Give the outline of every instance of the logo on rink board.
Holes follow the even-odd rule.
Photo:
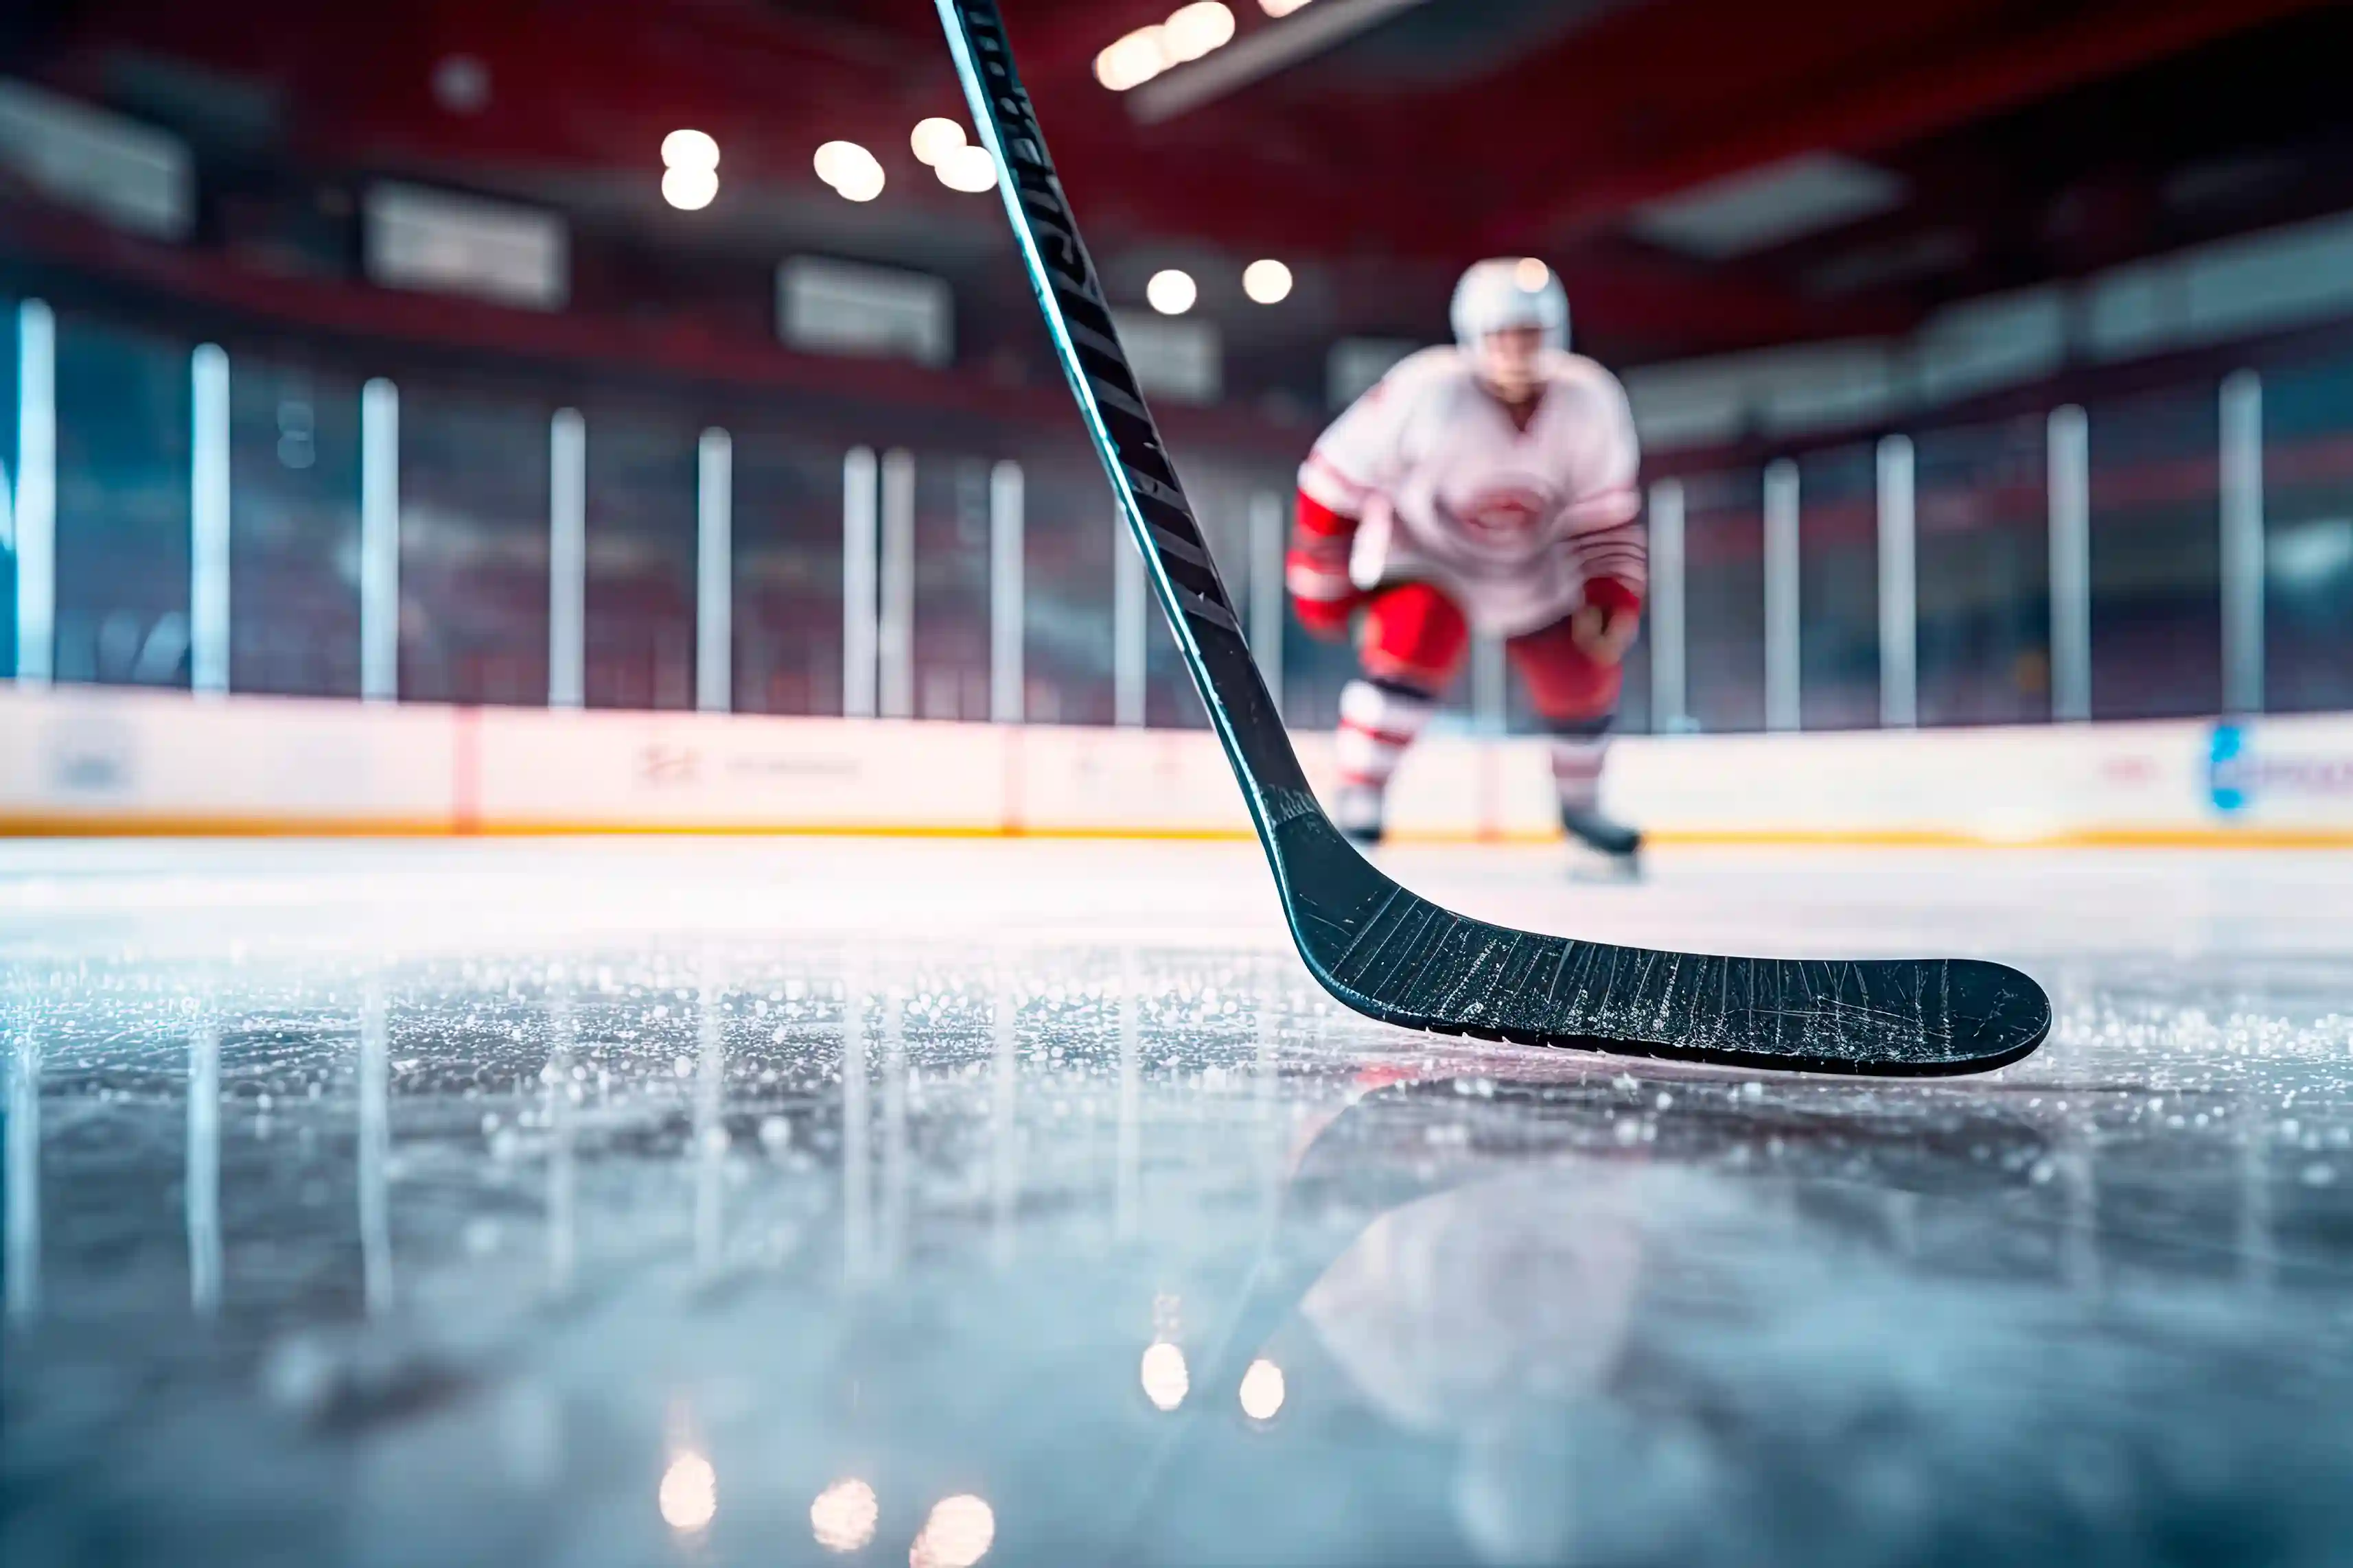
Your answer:
[[[51,784],[60,795],[75,797],[123,797],[132,793],[138,781],[138,737],[132,726],[117,716],[85,709],[67,709],[47,726],[46,747]]]
[[[2212,802],[2218,810],[2226,814],[2239,812],[2246,807],[2249,784],[2245,731],[2237,725],[2218,724],[2212,729],[2210,745],[2209,780]]]
[[[714,783],[795,783],[809,779],[853,779],[862,771],[860,759],[841,752],[752,749],[722,750],[712,756],[693,746],[654,742],[642,745],[638,753],[638,779],[641,784],[655,788],[693,787]]]
[[[2353,755],[2277,755],[2258,751],[2253,730],[2240,724],[2218,723],[2211,730],[2209,749],[2209,785],[2214,809],[2229,816],[2246,811],[2261,797],[2343,799],[2353,796]]]

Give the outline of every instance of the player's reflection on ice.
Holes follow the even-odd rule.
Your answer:
[[[1753,1083],[1710,1078],[1641,1080],[1604,1069],[1572,1068],[1514,1081],[1525,1059],[1503,1058],[1430,1079],[1374,1068],[1344,1108],[1310,1124],[1293,1152],[1275,1228],[1205,1371],[1211,1383],[1229,1382],[1246,1366],[1282,1364],[1326,1411],[1345,1407],[1451,1453],[1444,1492],[1461,1537],[1483,1562],[1646,1560],[1704,1546],[1679,1523],[1731,1500],[1729,1481],[1757,1463],[1715,1426],[1723,1399],[1662,1381],[1666,1363],[1642,1330],[1695,1299],[1720,1331],[1742,1337],[1776,1314],[1748,1270],[1807,1230],[1829,1225],[1861,1260],[1879,1253],[1882,1270],[1908,1270],[1923,1262],[1918,1201],[1968,1202],[1939,1168],[1939,1150],[1958,1143],[1976,1152],[1980,1197],[2031,1193],[2051,1145],[2033,1122],[2002,1114],[1932,1117],[1913,1134],[1857,1135],[1836,1117]],[[1167,1514],[1200,1489],[1217,1489],[1250,1461],[1213,1420],[1176,1436],[1149,1472],[1144,1539],[1176,1524]],[[1841,1170],[1841,1194],[1812,1189],[1826,1157]],[[1715,1241],[1694,1247],[1682,1237],[1695,1226]]]
[[[1316,1135],[1285,1187],[1282,1221],[1207,1377],[1271,1356],[1324,1412],[1325,1440],[1347,1448],[1343,1408],[1437,1447],[1451,1521],[1483,1561],[1715,1561],[1805,1553],[1826,1531],[1901,1558],[1939,1541],[1973,1540],[2000,1553],[2097,1531],[2137,1509],[2192,1508],[2177,1526],[2198,1532],[2260,1524],[2298,1540],[2338,1516],[2265,1460],[2216,1458],[2217,1449],[2302,1448],[2317,1432],[2283,1438],[2265,1406],[2316,1373],[2303,1351],[2283,1352],[2263,1323],[2279,1310],[2277,1226],[2309,1236],[2332,1184],[2300,1221],[2278,1213],[2283,1192],[2245,1104],[2198,1094],[2171,1103],[2242,1144],[2239,1159],[2197,1178],[2132,1134],[2143,1106],[2064,1095],[1905,1097],[1894,1119],[1868,1122],[1807,1086],[1612,1077],[1605,1070],[1518,1083],[1491,1076],[1392,1085],[1365,1095]],[[1251,1458],[1214,1424],[1200,1423],[1156,1464],[1140,1539],[1163,1539],[1207,1493],[1241,1494]],[[2290,1311],[2331,1344],[2329,1290],[2311,1291]],[[2159,1388],[2198,1427],[2147,1419],[2147,1400]],[[2198,1240],[2147,1223],[2152,1201],[2171,1207]],[[2104,1139],[2121,1145],[2105,1173],[2096,1154]],[[2031,1445],[2048,1463],[2011,1464]]]
[[[1485,1561],[1719,1559],[1760,1538],[1799,1554],[1832,1528],[1887,1549],[2049,1539],[2206,1478],[2232,1509],[2277,1505],[2298,1540],[2316,1506],[2270,1478],[2343,1453],[2337,1426],[2279,1422],[2276,1346],[2334,1342],[2311,1284],[2342,1285],[2323,1240],[2342,1205],[2289,1142],[2335,1130],[2325,1107],[2281,1124],[2255,1091],[1785,1081],[1419,1041],[1337,1016],[1279,959],[1134,948],[945,954],[850,943],[778,955],[722,945],[671,953],[399,961],[338,974],[83,973],[38,995],[10,1042],[5,1260],[19,1372],[85,1354],[132,1367],[169,1342],[172,1315],[259,1339],[259,1388],[298,1455],[358,1453],[375,1489],[349,1506],[403,1523],[432,1495],[446,1545],[520,1497],[581,1535],[584,1561],[623,1561],[635,1539],[582,1500],[621,1495],[668,1532],[717,1542],[786,1502],[817,1546],[884,1541],[938,1563],[1134,1543],[1138,1560],[1344,1555],[1369,1531]],[[2160,1387],[2226,1452],[2218,1473],[2145,1405]],[[2307,1355],[2298,1398],[2348,1393],[2342,1371]],[[2031,1440],[2064,1459],[2025,1475],[1997,1458]]]

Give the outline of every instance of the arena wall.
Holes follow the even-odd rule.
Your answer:
[[[1214,738],[1201,731],[356,704],[255,697],[219,699],[85,687],[0,691],[0,831],[14,835],[135,834],[262,835],[748,832],[1209,837],[1246,833],[1240,802]],[[2017,845],[2353,845],[2353,715],[2192,721],[1791,735],[1631,737],[1618,744],[1607,783],[1611,805],[1666,842]],[[1555,834],[1543,742],[1432,737],[1411,753],[1393,789],[1398,837],[1443,840],[1540,840]],[[1311,777],[1329,776],[1329,743],[1320,734],[1300,740]]]

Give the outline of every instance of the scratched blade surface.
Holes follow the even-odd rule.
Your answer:
[[[1056,352],[1187,668],[1231,764],[1268,856],[1300,953],[1318,980],[1348,1006],[1398,1026],[1530,1044],[1811,1070],[1928,1074],[1985,1070],[2029,1053],[2048,1032],[2050,1004],[2030,978],[1995,964],[1942,961],[1839,963],[1705,957],[1654,952],[1507,930],[1457,915],[1405,890],[1376,870],[1337,833],[1316,802],[1130,364],[1017,70],[995,0],[935,0],[976,126],[999,171],[1001,196]]]
[[[1712,956],[1656,951],[1521,931],[1461,916],[1403,889],[1368,866],[1320,814],[1294,817],[1280,829],[1281,862],[1296,875],[1293,930],[1316,977],[1349,1005],[1403,1026],[1520,1043],[1788,1069],[1887,1075],[1938,1075],[1987,1070],[2027,1055],[2043,1040],[2052,1021],[2048,997],[2031,979],[2001,964],[1970,960],[1799,960]]]

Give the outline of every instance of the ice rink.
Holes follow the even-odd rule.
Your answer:
[[[1293,959],[1256,847],[1234,843],[643,839],[341,843],[22,842],[0,846],[0,1039],[7,1040],[5,1359],[0,1380],[0,1557],[13,1568],[73,1563],[989,1563],[2343,1562],[2353,1510],[2353,860],[2312,853],[1662,851],[1639,887],[1573,882],[1556,849],[1398,849],[1384,864],[1420,892],[1496,921],[1640,944],[1810,955],[1981,954],[2020,963],[2052,991],[2058,1026],[2043,1051],[1990,1078],[1926,1083],[1774,1078],[1414,1037],[1335,1011]]]

